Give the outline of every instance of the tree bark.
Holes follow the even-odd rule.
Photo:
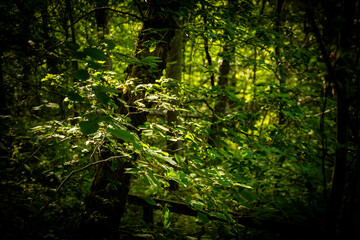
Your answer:
[[[175,22],[171,14],[165,11],[170,10],[175,11],[179,6],[176,2],[168,3],[162,3],[155,0],[148,1],[148,9],[145,15],[142,29],[138,37],[134,56],[140,60],[148,56],[154,56],[161,60],[154,69],[144,65],[132,65],[128,67],[129,71],[128,80],[132,79],[135,85],[153,83],[162,76],[162,72],[166,66],[166,61],[169,45],[174,35]],[[137,153],[133,153],[131,157],[131,161],[123,161],[119,160],[118,166],[114,171],[107,162],[98,167],[94,177],[89,195],[87,196],[88,208],[91,212],[98,211],[106,217],[102,224],[97,224],[100,228],[103,226],[108,226],[107,231],[101,231],[102,234],[109,233],[111,239],[117,239],[119,234],[119,224],[125,210],[127,196],[129,191],[130,179],[130,175],[125,173],[125,169],[132,166],[138,157]],[[144,92],[139,92],[135,95],[131,90],[127,89],[123,91],[122,97],[130,107],[120,106],[121,113],[128,114],[131,120],[131,124],[136,128],[144,123],[147,118],[147,112],[134,107],[134,102],[139,99],[144,98]],[[148,40],[157,43],[156,47],[154,51],[150,51],[149,46],[145,44]],[[107,188],[108,184],[114,181],[118,183],[116,189]],[[111,199],[110,204],[97,199]],[[151,103],[146,103],[147,108],[151,106]],[[160,28],[163,31],[153,31]],[[134,131],[133,128],[128,130]]]
[[[335,236],[335,231],[341,219],[341,213],[344,197],[344,191],[346,183],[346,172],[349,138],[349,120],[350,122],[349,104],[348,100],[351,94],[349,92],[349,84],[351,83],[353,75],[351,72],[349,62],[352,56],[351,49],[353,45],[352,36],[353,36],[354,14],[354,10],[356,6],[356,1],[342,1],[342,8],[343,12],[341,14],[342,23],[340,28],[338,49],[341,55],[337,61],[335,72],[335,83],[337,98],[337,142],[336,155],[330,196],[327,208],[327,229],[331,236]]]
[[[225,115],[227,103],[228,98],[226,93],[226,89],[229,85],[229,76],[231,68],[231,63],[234,59],[235,47],[231,35],[227,29],[225,29],[224,36],[225,42],[223,46],[222,55],[222,61],[219,68],[219,76],[217,86],[218,93],[218,97],[215,103],[214,109],[214,113],[213,122],[211,126],[211,130],[210,139],[209,143],[212,145],[217,144],[218,140],[217,133],[221,128],[215,122],[217,117]],[[227,9],[229,17],[229,22],[231,17],[231,11],[236,8],[233,0],[228,0],[228,4]]]
[[[183,52],[182,54],[183,46],[183,33],[181,29],[175,30],[175,35],[172,41],[171,40],[170,48],[168,52],[167,60],[168,64],[166,68],[166,77],[174,80],[174,83],[170,85],[168,91],[173,94],[178,95],[178,84],[180,84],[182,79],[182,74]],[[181,155],[181,149],[182,145],[180,140],[175,141],[166,139],[166,149],[168,153],[172,155],[176,154]],[[179,114],[178,110],[167,110],[167,124],[171,127],[176,127],[180,122],[178,118]],[[171,190],[177,190],[179,186],[177,182],[170,180],[169,182]],[[173,133],[169,132],[170,137],[175,135]],[[179,101],[175,101],[173,104],[177,105]]]
[[[275,49],[275,53],[277,65],[279,76],[279,85],[280,93],[283,93],[286,82],[286,80],[284,64],[282,60],[280,49],[280,41],[281,41],[279,37],[277,37],[277,41]],[[281,33],[282,15],[282,11],[283,5],[285,0],[278,0],[276,5],[275,20],[275,30],[279,35],[280,37]],[[283,112],[283,110],[284,106],[280,98],[279,106],[279,110],[278,119],[279,125],[281,125],[285,123],[285,116]]]

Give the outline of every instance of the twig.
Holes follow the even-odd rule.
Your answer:
[[[88,168],[101,163],[112,161],[114,159],[123,158],[127,156],[114,156],[106,159],[97,161],[89,164],[79,169],[73,171],[62,181],[58,187],[57,186],[56,192],[58,192],[65,183],[73,174],[86,170]]]
[[[37,154],[40,150],[50,138],[51,137],[55,134],[59,127],[60,126],[57,126],[54,131],[51,135],[50,137],[46,138],[46,139],[32,154],[21,163],[19,167],[14,170],[14,174],[16,174],[30,159]]]
[[[134,0],[134,2],[137,7],[142,18],[143,19],[145,19],[145,17],[141,9],[140,5],[137,0]]]
[[[70,178],[70,177],[76,173],[86,170],[88,168],[101,163],[112,161],[114,159],[123,158],[127,157],[124,155],[122,156],[116,156],[110,157],[106,159],[97,161],[89,164],[79,169],[72,171],[60,184],[55,191],[56,192],[58,192],[63,186]],[[47,203],[35,214],[30,217],[30,219],[34,218],[36,217],[46,209],[54,199],[49,199]]]
[[[68,25],[65,29],[66,30],[70,28],[80,21],[80,20],[93,13],[99,10],[109,10],[113,12],[122,14],[130,16],[141,21],[144,19],[134,14],[127,12],[118,10],[108,7],[98,7],[96,8],[95,8],[81,16],[77,19]],[[66,42],[69,37],[67,35],[66,38],[64,40],[57,44],[48,48],[48,49],[52,49],[58,47],[62,45]]]

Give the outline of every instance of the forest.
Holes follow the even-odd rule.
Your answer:
[[[169,239],[194,240],[229,239],[246,240],[287,239],[291,240],[310,239],[347,240],[360,237],[360,1],[356,0],[63,0],[9,0],[0,2],[0,217],[0,239]]]

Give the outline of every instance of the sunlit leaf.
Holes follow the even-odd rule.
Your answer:
[[[144,200],[151,205],[155,206],[156,204],[156,202],[150,197],[145,197]]]
[[[164,227],[165,229],[170,227],[171,222],[170,215],[170,210],[166,207],[162,209],[164,220]]]

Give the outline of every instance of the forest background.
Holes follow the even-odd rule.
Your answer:
[[[0,53],[1,153],[0,232],[2,239],[301,239],[313,237],[321,239],[354,239],[360,235],[360,149],[360,80],[359,67],[360,45],[360,5],[358,0],[339,1],[333,0],[308,1],[304,0],[188,0],[94,0],[88,1],[10,0],[1,2]]]

